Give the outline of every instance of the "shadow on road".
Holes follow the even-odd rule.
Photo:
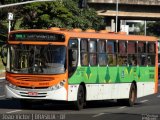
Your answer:
[[[31,108],[21,108],[21,106],[19,100],[0,100],[0,109],[23,109],[40,110],[53,110],[57,111],[66,110],[75,110],[75,107],[73,103],[71,102],[61,102],[49,101],[37,102],[33,103]],[[87,107],[86,105],[85,109],[100,108],[106,108],[124,106],[123,104],[120,104],[113,100],[109,100],[105,101],[95,101],[87,102]],[[142,103],[136,103],[135,106],[139,105]]]
[[[17,100],[9,100],[3,99],[5,100],[0,100],[0,109],[6,109],[4,108],[9,109],[19,109],[20,107],[19,101]]]

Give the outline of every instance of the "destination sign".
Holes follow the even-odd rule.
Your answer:
[[[35,32],[30,33],[32,32],[19,32],[21,33],[16,33],[10,34],[9,39],[9,41],[37,41],[52,42],[64,42],[65,40],[65,39],[64,35],[60,34],[49,33]]]

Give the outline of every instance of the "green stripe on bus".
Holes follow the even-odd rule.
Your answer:
[[[133,67],[123,66],[125,67],[114,66],[116,67],[78,67],[74,74],[69,78],[69,84],[78,84],[82,82],[86,83],[95,84],[115,83],[128,83],[133,81],[140,82],[154,82],[155,74],[155,67],[141,67],[137,66]]]

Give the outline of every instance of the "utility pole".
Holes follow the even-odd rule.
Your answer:
[[[116,0],[116,33],[117,33],[118,21],[118,3],[119,5],[118,0]]]
[[[11,22],[13,19],[13,13],[8,13],[8,22],[9,20],[8,29],[8,33],[10,33],[11,27]]]
[[[87,8],[87,0],[79,0],[78,4],[79,6],[79,8]]]
[[[144,33],[146,37],[147,34],[147,21],[145,19],[144,24]]]

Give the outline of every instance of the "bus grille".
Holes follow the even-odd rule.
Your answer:
[[[14,78],[14,79],[24,81],[32,81],[36,82],[37,80],[37,82],[44,81],[49,81],[53,80],[53,78],[47,77],[28,77],[30,76],[26,77],[20,76],[22,77],[17,76],[15,77]]]
[[[32,95],[28,95],[28,92],[20,92],[20,95],[23,97],[46,97],[47,95],[46,91],[45,93],[43,92],[44,93],[39,93],[38,91],[37,95],[33,96],[35,95],[30,96]]]

